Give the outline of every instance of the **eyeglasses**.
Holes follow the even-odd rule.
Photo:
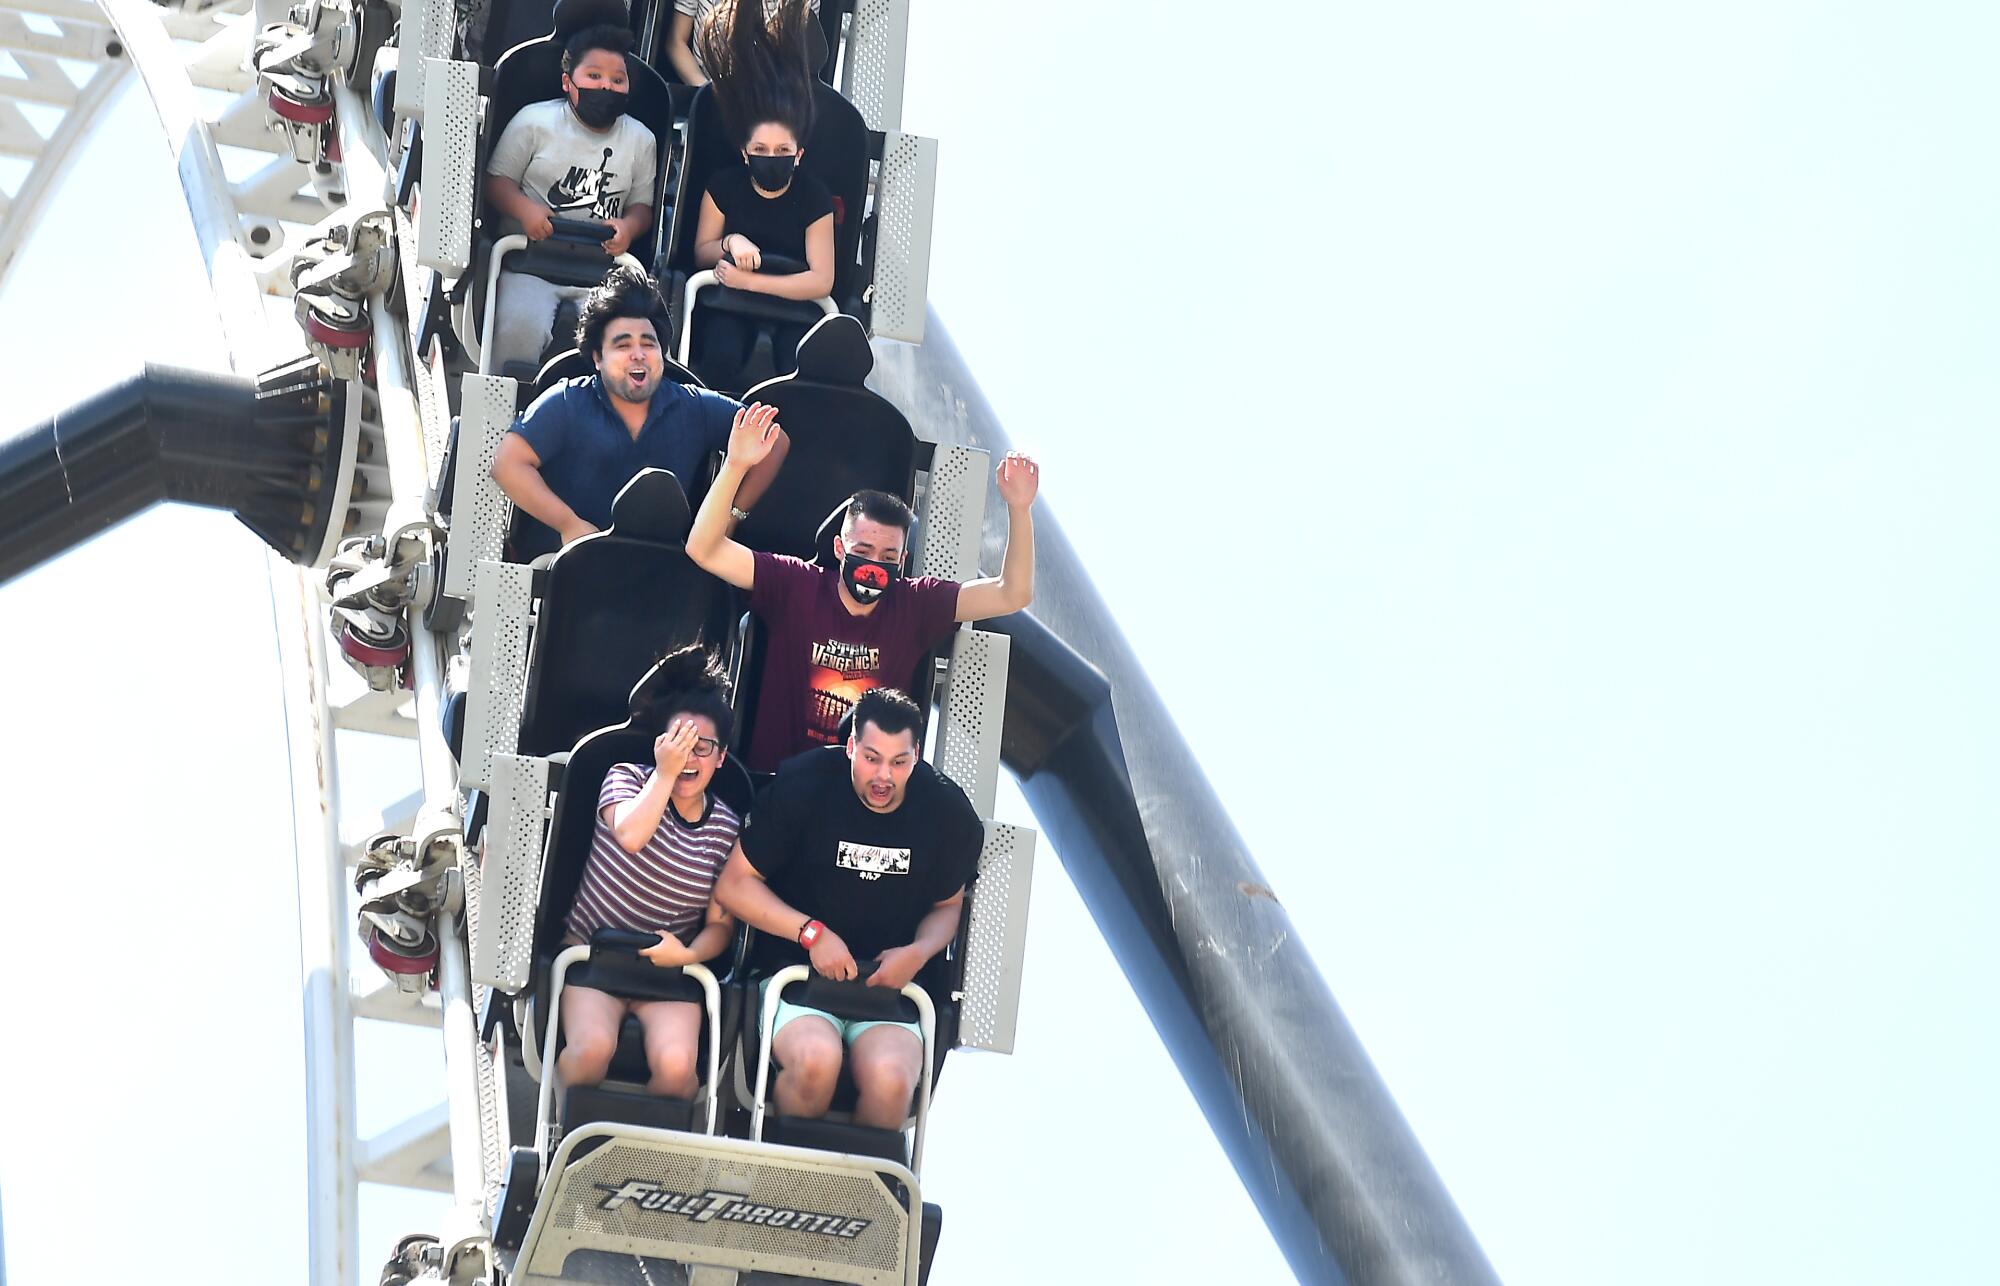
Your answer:
[[[692,754],[695,758],[706,759],[715,756],[721,748],[717,739],[701,737],[696,740],[692,749]]]

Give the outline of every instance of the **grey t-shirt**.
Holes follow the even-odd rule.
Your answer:
[[[653,203],[657,156],[654,133],[629,115],[622,116],[605,132],[592,131],[577,119],[566,99],[558,98],[525,106],[510,121],[490,155],[486,172],[515,180],[530,196],[546,204],[557,216],[587,220],[607,220],[621,216],[630,204],[649,205]]]

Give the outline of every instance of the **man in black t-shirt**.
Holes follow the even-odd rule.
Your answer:
[[[785,762],[758,802],[715,889],[718,903],[761,932],[750,971],[763,977],[787,965],[807,963],[825,977],[900,990],[957,932],[965,887],[975,875],[985,828],[964,793],[917,757],[924,715],[914,701],[896,689],[876,688],[859,698],[848,745],[811,750]],[[921,1040],[913,1023],[848,1021],[819,1010],[781,1001],[773,1037],[773,1057],[783,1067],[772,1089],[773,1103],[783,1116],[819,1117],[827,1111],[847,1049],[859,1095],[855,1122],[886,1129],[901,1128],[924,1064]]]

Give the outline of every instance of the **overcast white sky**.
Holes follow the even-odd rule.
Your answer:
[[[1988,154],[1997,14],[1975,5],[1541,3],[1075,7],[1018,18],[987,6],[919,7],[904,121],[943,142],[932,294],[1016,441],[1045,461],[1045,493],[1187,733],[1326,976],[1503,1278],[1518,1283],[1987,1281],[1984,1229],[2000,1196],[1994,834],[2000,691],[1995,675],[1996,180]],[[0,1184],[15,1282],[99,1281],[109,1219],[171,1280],[273,1281],[298,1262],[299,1051],[282,732],[258,545],[224,518],[157,512],[0,591],[12,895],[0,902],[6,1019],[23,1055],[0,1062]],[[1282,1281],[1284,1270],[1053,860],[1039,871],[1021,1053],[952,1062],[926,1184],[948,1211],[940,1281]],[[178,200],[142,105],[108,122],[0,298],[11,422],[67,405],[144,359],[216,361]],[[371,1047],[364,1126],[387,1125],[435,1073],[434,1036]],[[370,1198],[364,1265],[425,1210]],[[130,292],[109,289],[103,248],[136,233]]]

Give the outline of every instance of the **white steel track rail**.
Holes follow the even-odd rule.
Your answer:
[[[287,747],[291,764],[305,1029],[309,1280],[316,1286],[354,1286],[392,1249],[358,1245],[358,1184],[365,1182],[458,1194],[443,1245],[483,1249],[490,1134],[498,1115],[490,1096],[494,1078],[474,1028],[457,873],[446,876],[436,995],[405,993],[389,982],[357,988],[350,957],[356,914],[351,868],[376,832],[414,834],[457,825],[456,771],[439,730],[443,669],[435,635],[413,628],[412,693],[369,691],[343,667],[329,667],[329,613],[321,574],[274,557],[269,571],[275,630],[285,682]],[[104,0],[104,11],[69,0],[0,0],[0,49],[23,5],[49,16],[19,28],[64,42],[45,55],[98,63],[66,106],[61,126],[45,138],[0,224],[0,248],[16,249],[94,116],[129,67],[136,67],[156,107],[183,187],[233,365],[247,375],[300,344],[296,331],[272,325],[262,295],[299,239],[296,227],[257,260],[255,230],[326,213],[298,197],[311,172],[284,154],[246,178],[232,178],[223,161],[224,145],[276,151],[277,142],[263,135],[264,105],[246,65],[251,30],[244,0],[192,15],[137,0]],[[357,1130],[356,1055],[361,1021],[443,1027],[448,1098],[369,1138]],[[375,398],[389,486],[385,534],[424,524],[430,464],[411,380],[407,330],[379,292],[374,298]],[[342,762],[361,749],[356,737],[415,739],[421,771],[415,794],[383,803],[352,832],[341,833]],[[338,110],[347,171],[329,188],[357,197],[333,216],[346,220],[383,207],[382,139],[357,95],[343,89]],[[22,116],[13,101],[63,96],[39,64],[22,85],[0,74],[0,130]],[[482,1255],[461,1256],[460,1280],[483,1274]],[[205,88],[234,95],[218,112],[197,93]]]

